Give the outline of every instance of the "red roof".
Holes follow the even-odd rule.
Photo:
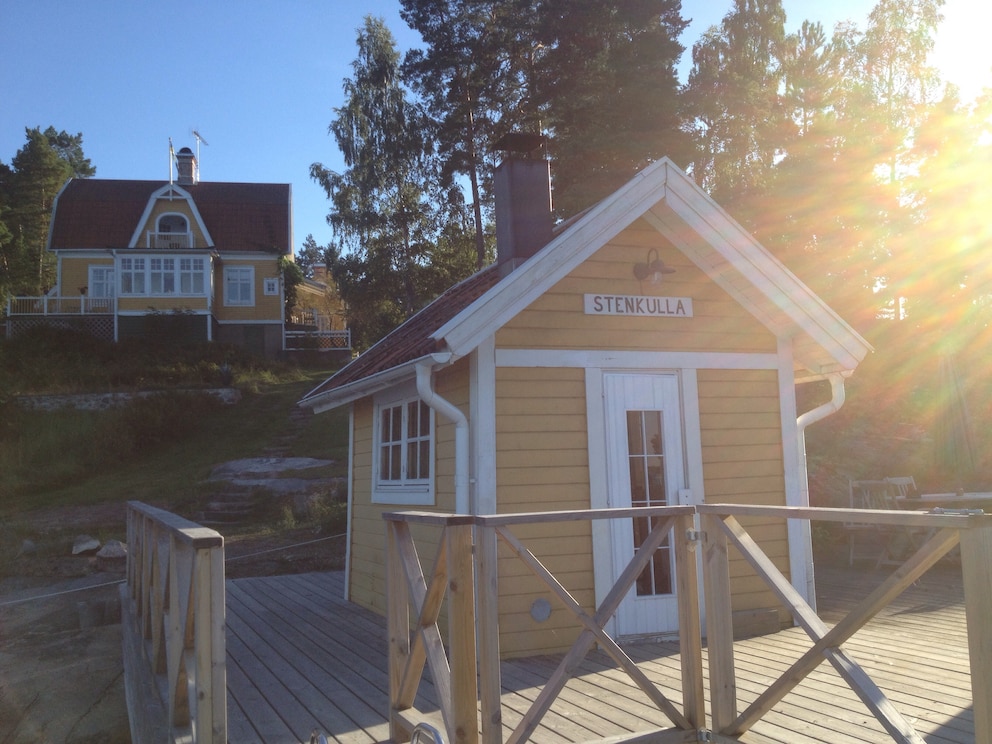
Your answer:
[[[291,252],[291,189],[289,184],[201,182],[197,184],[179,187],[189,193],[214,243],[210,248],[220,251],[258,251],[283,254]],[[52,250],[124,248],[128,246],[153,193],[167,185],[165,181],[93,179],[72,179],[59,195],[53,217],[49,246]]]
[[[437,351],[432,334],[443,325],[497,283],[502,276],[497,264],[485,268],[447,290],[426,307],[391,332],[373,346],[308,394],[304,400],[412,361]]]

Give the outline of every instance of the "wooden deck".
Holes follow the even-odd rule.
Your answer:
[[[386,742],[389,738],[386,621],[343,600],[343,573],[320,573],[227,581],[227,628],[229,741],[236,744],[306,742],[316,728],[342,743]],[[968,651],[960,570],[953,564],[940,564],[844,645],[928,743],[974,742]],[[539,744],[592,741],[671,725],[606,656],[593,651],[532,738]],[[740,740],[750,744],[816,742],[843,744],[892,741],[831,666],[825,662]],[[746,705],[811,644],[800,628],[735,643],[738,699]],[[537,657],[502,663],[503,718],[507,733],[516,724],[555,667],[557,658]],[[835,569],[818,569],[819,614],[830,625],[882,580],[884,571]],[[625,647],[674,702],[681,699],[677,645],[648,643]],[[423,682],[416,705],[419,711],[438,711],[430,681]]]

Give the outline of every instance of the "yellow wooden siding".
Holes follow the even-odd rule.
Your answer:
[[[775,353],[777,346],[774,336],[651,227],[639,220],[597,252],[505,325],[497,334],[497,347],[504,348],[653,350],[747,352]],[[692,298],[693,317],[654,317],[585,315],[584,294],[630,295]],[[633,273],[634,263],[644,263],[649,249],[655,249],[666,265],[676,270],[656,285],[637,280]]]
[[[113,259],[109,256],[105,259],[72,257],[63,255],[61,261],[60,282],[60,295],[64,297],[80,297],[80,288],[89,286],[89,266],[96,266],[113,267]]]
[[[503,513],[589,508],[588,438],[586,428],[584,371],[580,369],[498,368],[496,374],[497,405],[496,420],[496,474],[498,510]],[[508,656],[519,656],[568,645],[579,632],[575,621],[550,592],[505,546],[501,546],[499,563],[501,652]],[[572,522],[519,528],[513,530],[585,608],[594,608],[594,598],[591,526],[588,522]],[[531,604],[540,597],[549,601],[553,611],[548,621],[536,622],[531,615]]]
[[[213,305],[215,317],[220,321],[238,321],[242,322],[255,321],[281,321],[284,312],[280,294],[264,295],[264,282],[266,278],[280,278],[276,256],[267,256],[256,259],[225,259],[215,263],[214,276],[215,299]],[[254,266],[254,304],[249,306],[225,306],[224,287],[224,268]]]
[[[776,370],[700,370],[697,375],[701,424],[701,437],[706,497],[709,503],[785,505],[785,490],[779,393]],[[763,582],[755,576],[753,569],[734,551],[730,569],[733,580],[733,609],[737,611],[779,607],[779,602]],[[740,519],[783,574],[789,576],[789,547],[785,520]],[[783,622],[788,617],[781,611]]]
[[[193,237],[193,248],[202,249],[211,247],[199,226],[188,203],[182,199],[158,199],[153,206],[148,220],[143,224],[135,248],[148,248],[147,233],[156,231],[157,221],[160,216],[167,213],[182,214],[186,219]]]
[[[435,502],[433,506],[372,503],[373,453],[373,425],[374,403],[372,398],[364,398],[354,404],[354,438],[351,492],[352,499],[350,596],[354,602],[385,615],[386,607],[385,591],[386,525],[381,515],[387,512],[413,510],[422,511],[453,512],[455,508],[454,479],[454,424],[435,414]],[[468,404],[467,359],[436,376],[435,390],[443,398],[467,411]],[[433,527],[414,526],[412,530],[421,559],[424,575],[429,577],[441,532]],[[446,616],[442,613],[442,628],[446,622]]]

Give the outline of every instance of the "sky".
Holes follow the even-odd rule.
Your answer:
[[[8,163],[25,143],[25,128],[49,127],[83,135],[83,149],[101,179],[169,179],[169,145],[198,149],[194,131],[200,133],[199,156],[201,181],[291,183],[294,209],[294,250],[298,250],[309,233],[322,245],[333,236],[325,220],[329,205],[322,189],[309,178],[309,167],[315,160],[338,172],[345,167],[328,127],[343,99],[342,84],[356,55],[356,32],[368,14],[383,18],[402,51],[418,44],[420,38],[399,19],[399,0],[243,0],[235,4],[213,0],[0,0],[0,25],[5,43],[0,58],[0,161]],[[968,97],[992,82],[992,46],[985,35],[992,19],[992,5],[980,0],[947,0],[932,63]],[[863,30],[876,0],[783,0],[789,32],[806,20],[820,21],[830,32],[837,22],[848,20]],[[719,22],[732,5],[731,0],[683,0],[682,16],[693,21],[683,35],[683,77],[689,70],[691,47],[705,30]]]

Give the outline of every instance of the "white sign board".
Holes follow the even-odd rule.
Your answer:
[[[585,315],[624,315],[654,317],[693,317],[692,298],[682,297],[634,296],[601,294],[584,294]]]

